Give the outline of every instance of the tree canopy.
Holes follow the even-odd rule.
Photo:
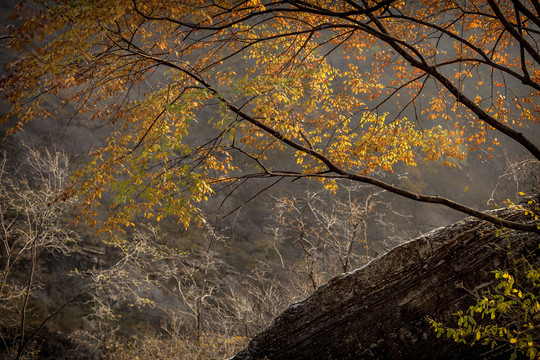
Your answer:
[[[159,219],[167,215],[178,216],[186,226],[194,219],[200,219],[199,203],[219,189],[233,189],[252,178],[309,178],[321,181],[327,189],[335,189],[338,178],[368,183],[413,200],[438,203],[497,224],[519,230],[540,232],[536,226],[499,219],[437,195],[418,194],[381,181],[376,174],[380,171],[392,172],[399,164],[414,166],[420,161],[437,161],[452,167],[477,148],[497,153],[500,138],[507,137],[519,144],[536,161],[540,160],[540,148],[530,129],[538,128],[540,83],[540,3],[536,0],[379,0],[212,0],[135,0],[65,1],[55,0],[20,6],[13,19],[22,18],[12,30],[9,46],[22,54],[12,63],[2,87],[13,108],[2,119],[18,119],[11,132],[19,130],[26,122],[56,115],[43,105],[50,95],[59,98],[62,105],[73,104],[75,115],[110,125],[110,135],[104,147],[93,150],[91,163],[75,173],[74,184],[65,196],[80,195],[82,217],[95,224],[99,199],[107,192],[115,197],[103,228],[130,226],[136,213]],[[198,128],[212,128],[212,136],[195,137]],[[252,166],[238,166],[234,158],[248,159]],[[285,160],[268,164],[282,152]]]

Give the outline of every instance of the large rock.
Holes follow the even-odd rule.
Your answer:
[[[394,249],[361,268],[333,279],[304,301],[293,305],[278,317],[273,324],[254,338],[247,347],[235,356],[232,360],[342,359],[457,359],[508,358],[506,347],[495,348],[458,344],[443,337],[437,339],[430,326],[429,318],[451,322],[451,314],[458,309],[467,309],[474,301],[472,294],[479,294],[494,282],[493,270],[505,267],[509,259],[509,245],[514,257],[537,251],[540,240],[540,235],[510,231],[499,231],[492,225],[473,218],[469,218],[450,226],[438,229]],[[526,221],[526,217],[514,209],[495,210],[496,216]]]

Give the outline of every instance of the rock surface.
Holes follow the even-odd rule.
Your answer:
[[[537,252],[540,241],[540,235],[510,231],[499,232],[494,226],[473,218],[469,218],[450,226],[438,229],[395,248],[362,268],[335,278],[317,290],[311,297],[290,307],[277,318],[274,323],[254,338],[247,347],[237,354],[232,360],[345,359],[489,359],[508,358],[505,347],[495,348],[458,344],[443,337],[437,339],[430,326],[428,318],[450,322],[452,313],[459,309],[467,309],[474,301],[473,293],[479,294],[494,282],[493,270],[505,267],[509,259],[508,250],[510,246],[515,256]],[[496,216],[525,221],[525,217],[515,210],[504,209],[495,211]]]

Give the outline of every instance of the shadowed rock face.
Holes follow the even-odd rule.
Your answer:
[[[473,218],[469,218],[450,226],[438,229],[398,247],[359,269],[332,279],[328,284],[321,287],[309,298],[290,307],[276,319],[272,325],[255,337],[247,347],[231,360],[278,359],[335,359],[488,359],[509,358],[504,347],[493,349],[479,345],[474,347],[456,343],[443,337],[437,339],[427,318],[449,322],[452,313],[459,309],[467,309],[474,301],[473,293],[480,293],[495,281],[491,270],[504,267],[509,259],[508,250],[509,244],[515,257],[537,251],[540,237],[532,233],[506,232],[502,235],[498,234],[494,226]],[[493,212],[498,216],[524,221],[524,217],[514,210],[504,209]]]

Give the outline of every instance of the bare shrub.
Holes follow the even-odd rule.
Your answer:
[[[8,172],[8,160],[4,152],[0,165],[0,235],[1,239],[0,258],[0,310],[5,316],[0,317],[0,334],[6,356],[19,359],[25,357],[34,356],[32,351],[26,351],[26,347],[37,329],[44,324],[38,325],[41,320],[30,314],[30,307],[35,291],[44,287],[43,277],[39,271],[40,263],[44,261],[47,254],[53,256],[70,254],[75,249],[74,245],[79,239],[77,234],[65,226],[64,213],[75,200],[58,201],[68,181],[68,160],[65,154],[46,150],[42,152],[28,147],[26,159],[24,166],[19,166]]]

